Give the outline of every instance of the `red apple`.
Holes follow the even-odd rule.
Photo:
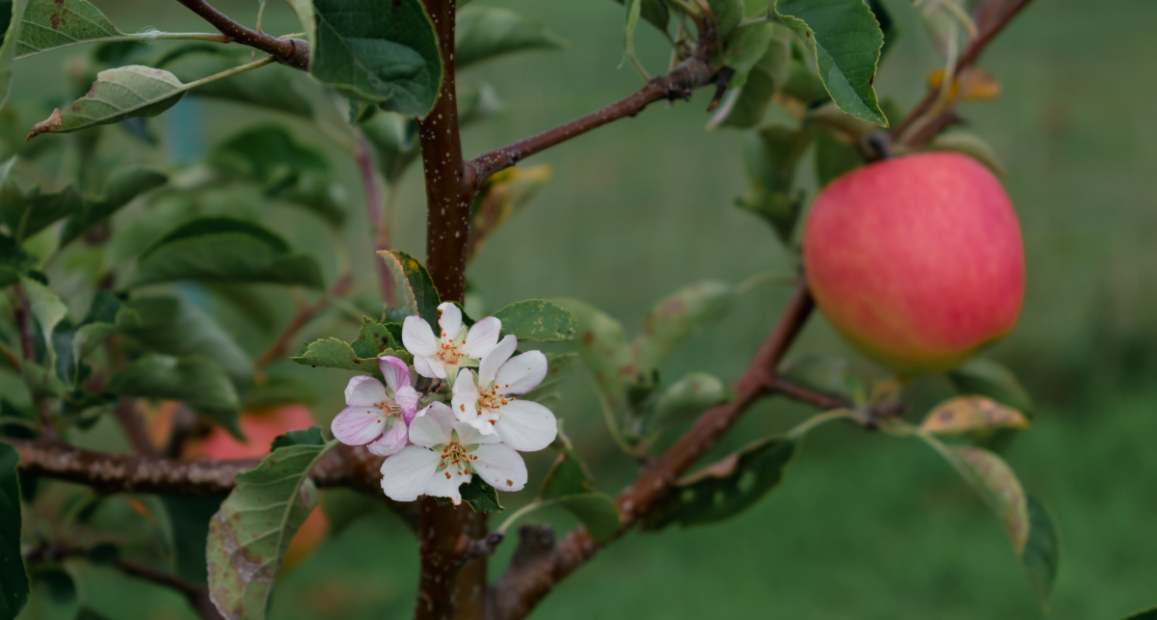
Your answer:
[[[1005,191],[991,172],[973,159],[954,153],[926,153],[896,158],[865,166],[836,179],[819,193],[806,220],[803,241],[804,268],[813,294],[822,313],[841,334],[865,353],[902,373],[943,371],[961,363],[983,346],[1008,334],[1015,326],[1023,301],[1025,278],[1023,243],[1017,216]]]
[[[272,440],[288,431],[305,429],[318,424],[308,408],[300,403],[273,408],[243,411],[239,419],[239,424],[249,443],[241,443],[223,428],[217,427],[207,436],[186,446],[184,456],[193,458],[202,457],[225,460],[267,456]],[[313,551],[325,536],[328,522],[323,511],[316,507],[298,530],[287,549],[282,565],[282,569],[289,569],[301,562]]]

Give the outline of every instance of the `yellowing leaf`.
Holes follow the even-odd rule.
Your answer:
[[[983,69],[975,67],[967,67],[954,80],[949,93],[949,99],[953,101],[989,101],[998,98],[1001,93],[1001,87],[998,81],[988,72]],[[927,78],[930,89],[935,90],[939,89],[944,81],[945,69],[939,68],[929,73]]]
[[[954,398],[941,404],[929,413],[921,425],[921,430],[937,434],[947,435],[1005,428],[1024,428],[1029,426],[1029,421],[1021,412],[999,404],[987,398],[978,396],[965,396]]]

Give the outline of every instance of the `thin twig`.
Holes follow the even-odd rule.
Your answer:
[[[115,408],[115,413],[135,454],[148,457],[156,456],[156,451],[140,416],[135,409],[136,400],[132,398],[121,398]]]
[[[467,182],[477,190],[487,178],[500,171],[513,166],[518,162],[542,151],[620,119],[634,116],[651,104],[663,100],[689,99],[693,90],[716,83],[716,69],[710,63],[711,54],[716,44],[713,28],[706,28],[701,36],[694,55],[670,73],[653,79],[639,91],[615,103],[555,128],[478,157],[467,163]]]
[[[367,138],[359,132],[357,142],[357,160],[364,191],[368,219],[373,235],[375,252],[389,249],[389,225],[388,218],[392,213],[392,205],[384,205],[381,197],[379,176],[376,170],[372,148]],[[386,307],[393,307],[395,303],[393,287],[393,279],[385,263],[375,256],[373,260],[384,302]],[[391,199],[395,190],[390,189]]]
[[[232,41],[266,52],[283,64],[301,70],[309,70],[310,49],[308,42],[301,39],[287,38],[279,38],[247,28],[220,12],[203,0],[176,0],[200,16]]]
[[[329,291],[312,304],[306,305],[300,305],[288,324],[266,350],[254,360],[254,367],[259,370],[278,360],[290,350],[299,331],[319,314],[328,307],[333,298],[344,296],[350,289],[352,282],[352,273],[347,273],[332,285]]]

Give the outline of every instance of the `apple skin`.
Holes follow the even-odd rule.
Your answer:
[[[268,409],[246,410],[240,416],[239,425],[249,441],[245,443],[240,442],[223,428],[217,426],[207,437],[190,443],[185,447],[184,455],[189,458],[204,457],[221,460],[229,460],[267,456],[272,440],[288,431],[306,429],[317,424],[310,410],[302,404],[291,404]],[[296,533],[286,551],[282,564],[282,570],[291,569],[311,554],[325,536],[329,523],[320,507],[313,510]]]
[[[808,216],[803,237],[803,263],[811,291],[824,317],[850,342],[865,353],[902,374],[943,371],[958,365],[986,345],[1008,334],[1016,324],[1023,303],[1025,280],[1024,246],[1017,217],[1005,190],[991,172],[973,159],[956,153],[927,153],[900,157],[865,166],[836,179],[819,193]]]

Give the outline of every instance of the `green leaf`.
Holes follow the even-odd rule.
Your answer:
[[[359,127],[373,146],[377,155],[378,166],[385,180],[391,184],[397,183],[409,165],[416,161],[420,152],[417,134],[418,129],[415,120],[398,114],[381,112],[360,123]],[[459,96],[459,104],[462,98],[461,92]]]
[[[460,485],[459,490],[463,502],[475,512],[481,514],[497,512],[504,510],[503,506],[499,503],[497,491],[478,476],[474,475],[470,482]],[[447,505],[451,503],[451,499],[436,497],[436,502],[441,505]]]
[[[349,98],[376,103],[384,110],[415,116],[425,116],[434,106],[444,77],[435,26],[420,0],[394,0],[387,8],[375,0],[314,0],[313,7],[316,19],[316,43],[313,48],[310,72],[318,80]]]
[[[307,429],[296,430],[290,431],[279,436],[272,442],[270,450],[275,451],[280,448],[298,445],[313,446],[324,446],[326,442],[323,435],[321,428],[317,426],[313,426]]]
[[[1027,495],[1027,504],[1029,523],[1029,536],[1021,556],[1022,563],[1036,589],[1043,606],[1047,608],[1045,603],[1051,594],[1056,578],[1059,566],[1059,542],[1055,526],[1052,519],[1044,505],[1032,495]],[[1157,620],[1157,612],[1152,619]]]
[[[44,361],[45,368],[54,370],[56,362],[56,354],[53,337],[53,333],[56,327],[67,315],[68,309],[58,296],[51,292],[48,288],[36,281],[28,278],[21,278],[27,296],[30,312],[39,325],[45,341],[46,354]]]
[[[666,388],[658,395],[647,422],[648,427],[657,431],[667,424],[672,424],[687,420],[700,414],[708,409],[727,402],[731,399],[731,394],[721,380],[710,374],[696,372],[689,374]]]
[[[314,105],[301,91],[309,79],[298,71],[285,67],[270,67],[256,72],[249,72],[204,84],[191,92],[191,96],[204,97],[246,104],[277,111],[307,119],[313,119]],[[239,52],[220,45],[193,43],[171,50],[151,66],[171,72],[182,83],[188,83],[208,75],[214,75],[233,68],[249,60],[251,55],[247,52]]]
[[[607,542],[617,534],[621,523],[619,512],[613,500],[604,494],[594,493],[585,467],[575,452],[569,440],[561,431],[553,446],[560,451],[560,455],[545,477],[536,500],[540,507],[560,505],[579,520],[596,543]]]
[[[747,175],[752,186],[752,194],[736,203],[739,207],[749,211],[767,221],[785,244],[791,241],[802,206],[802,197],[791,193],[795,170],[807,149],[813,134],[809,128],[794,129],[775,125],[748,135],[744,143],[744,158]]]
[[[537,402],[552,410],[556,410],[561,403],[561,393],[560,388],[563,378],[569,373],[579,357],[576,353],[545,353],[548,364],[547,372],[543,381],[533,390],[519,397],[524,400]]]
[[[560,342],[572,340],[578,325],[576,319],[565,309],[552,301],[544,299],[532,299],[511,304],[494,313],[494,317],[501,320],[504,334],[514,334],[520,341],[524,340],[544,342]]]
[[[497,173],[485,181],[482,188],[475,197],[471,207],[472,217],[470,237],[468,247],[468,257],[472,258],[484,246],[486,241],[512,216],[522,208],[542,189],[552,176],[553,168],[549,164],[525,168],[511,168]]]
[[[242,410],[273,408],[288,404],[310,403],[316,401],[316,395],[309,385],[299,379],[281,376],[266,376],[264,382],[248,386],[242,395]]]
[[[810,107],[832,100],[821,78],[801,61],[796,59],[791,59],[787,66],[787,76],[782,86],[782,93],[797,100],[805,106]]]
[[[778,485],[797,448],[797,442],[773,437],[756,443],[678,482],[643,519],[642,527],[647,530],[658,530],[675,523],[685,526],[709,524],[730,518],[751,507]]]
[[[59,192],[43,193],[37,184],[26,192],[22,191],[11,174],[17,157],[13,157],[0,166],[0,219],[19,243],[61,219],[68,216],[80,208],[82,201],[80,196],[73,187],[69,186]]]
[[[180,358],[166,355],[146,354],[110,375],[106,388],[107,392],[123,397],[138,397],[177,400],[185,403],[197,412],[219,424],[236,437],[243,440],[244,436],[238,424],[237,418],[240,412],[240,401],[237,393],[224,369],[216,363],[204,358],[192,357]]]
[[[233,174],[250,177],[264,184],[272,184],[289,174],[300,174],[307,171],[329,172],[329,163],[319,150],[302,145],[295,140],[285,125],[271,123],[249,127],[232,135],[214,147],[211,157],[211,161]]]
[[[21,35],[24,14],[29,0],[6,0],[0,3],[0,26],[4,31],[4,36],[0,43],[0,109],[4,108],[8,100],[13,75],[12,64],[15,58],[17,45]]]
[[[651,24],[666,35],[670,18],[670,13],[665,0],[642,0],[641,7],[641,18]],[[620,4],[624,4],[624,0],[614,0]]]
[[[339,442],[335,440],[322,445],[302,444],[277,447],[256,469],[236,475],[236,486],[211,521],[208,540],[208,580],[211,597],[221,614],[229,620],[261,620],[265,618],[274,578],[292,538],[319,501],[318,492],[308,476],[319,460]]]
[[[32,257],[19,246],[13,238],[0,233],[0,287],[5,287],[20,282],[20,274],[27,273],[33,262]]]
[[[10,444],[0,442],[0,618],[15,618],[28,601],[30,587],[23,560],[21,542],[21,493],[17,467],[20,456]]]
[[[408,316],[419,315],[430,324],[435,334],[439,333],[438,321],[439,315],[437,307],[441,302],[439,295],[426,268],[416,259],[401,250],[379,251],[378,256],[384,261],[394,280],[396,292],[400,295],[401,301],[400,309]]]
[[[920,427],[922,431],[943,435],[955,435],[1012,428],[1025,428],[1029,426],[1029,421],[1020,411],[998,404],[987,398],[980,396],[964,396],[951,399],[935,407],[925,418]]]
[[[390,355],[401,358],[408,363],[412,361],[412,357],[404,348],[401,338],[402,324],[392,323],[379,323],[367,317],[363,318],[358,338],[349,344],[359,359],[376,359],[385,355]]]
[[[744,17],[745,9],[743,0],[707,0],[708,5],[715,20],[718,40],[725,40],[739,24]]]
[[[642,369],[651,369],[660,367],[663,361],[677,348],[682,345],[696,332],[717,319],[728,309],[735,298],[735,287],[729,283],[717,281],[702,281],[688,286],[659,302],[643,319],[642,332],[636,339],[635,346],[638,353],[638,366]]]
[[[748,75],[766,53],[775,31],[775,24],[765,22],[748,24],[737,28],[727,43],[723,61],[725,65],[731,68],[734,72],[728,85],[731,88],[741,88],[747,80]]]
[[[855,145],[845,142],[832,132],[825,130],[821,130],[816,133],[815,167],[818,185],[822,188],[838,177],[864,165],[864,161]]]
[[[157,116],[175,105],[192,86],[182,83],[168,71],[137,65],[101,71],[89,93],[72,104],[62,112],[57,108],[48,119],[35,125],[29,133],[28,140],[45,133],[66,133],[94,126],[119,122],[131,118]]]
[[[573,299],[563,298],[554,300],[571,313],[578,325],[572,346],[584,364],[592,373],[605,398],[613,404],[624,395],[624,379],[633,379],[636,374],[636,366],[630,343],[622,326],[619,322],[586,303]]]
[[[852,116],[888,127],[888,121],[879,107],[873,84],[884,36],[877,20],[863,0],[778,0],[775,5],[776,14],[804,40],[810,53],[816,58],[819,73],[827,90],[840,108]]]
[[[1157,608],[1151,609],[1135,613],[1123,619],[1124,620],[1157,620]]]
[[[1013,373],[1005,366],[986,358],[973,358],[949,372],[948,377],[959,394],[975,394],[984,396],[1031,416],[1034,409],[1031,397]]]
[[[1012,469],[996,454],[975,446],[956,446],[945,449],[941,446],[937,448],[958,470],[1002,522],[1018,557],[1024,566],[1043,603],[1051,591],[1056,574],[1059,559],[1057,538],[1055,528],[1047,512],[1039,502],[1027,495]],[[924,439],[935,446],[935,441],[929,441],[926,434]]]
[[[565,49],[568,43],[550,31],[544,24],[530,17],[502,8],[475,5],[461,10],[457,13],[454,57],[455,67],[460,70],[470,66],[505,54],[542,49]]]
[[[361,359],[349,344],[333,337],[304,344],[291,360],[299,364],[315,367],[334,368],[372,374],[380,373],[376,356]],[[395,356],[404,359],[403,351],[394,351]]]
[[[113,214],[139,196],[167,183],[168,177],[163,173],[147,168],[133,166],[116,172],[107,181],[103,198],[96,200],[84,200],[75,211],[71,213],[61,233],[60,246],[65,245],[79,237],[90,228]]]
[[[16,55],[17,59],[57,49],[122,35],[101,11],[86,0],[29,0],[23,19],[24,23],[17,42]]]
[[[213,318],[184,298],[173,296],[153,296],[134,299],[125,303],[125,308],[135,313],[135,318],[127,314],[123,318],[119,310],[116,316],[116,331],[149,351],[176,356],[198,356],[212,360],[226,369],[236,385],[248,384],[253,372],[251,359],[230,335]]]
[[[158,496],[163,505],[171,538],[174,572],[181,580],[193,585],[203,586],[207,584],[206,550],[210,520],[220,508],[223,498],[218,496],[166,495]]]
[[[290,252],[287,244],[281,237],[255,223],[224,217],[205,217],[183,224],[156,242],[141,255],[128,286],[135,287],[172,281],[193,280],[212,282],[245,282],[308,286],[317,289],[324,288],[320,267],[315,259],[307,255]]]

